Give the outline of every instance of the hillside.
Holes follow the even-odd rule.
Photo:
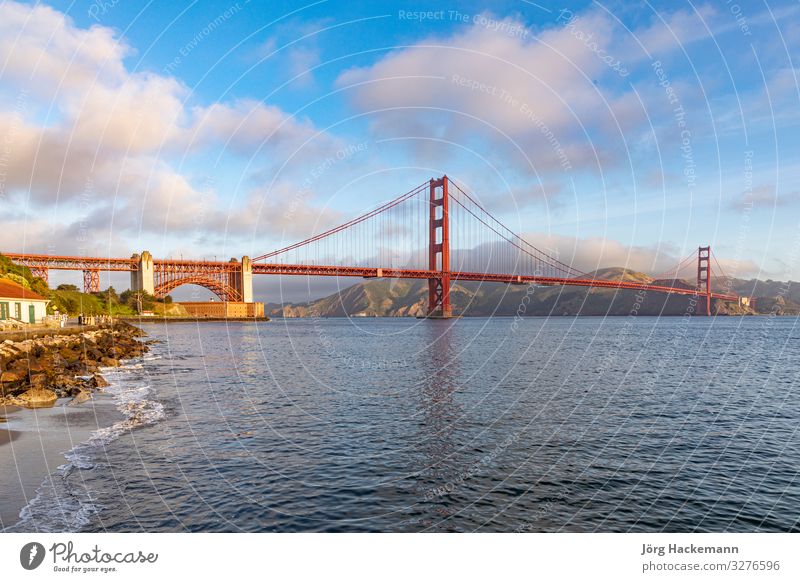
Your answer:
[[[691,306],[692,296],[670,296],[652,292],[641,295],[638,291],[573,287],[533,287],[492,283],[465,282],[453,284],[451,291],[451,300],[455,313],[467,316],[486,316],[493,315],[512,316],[518,313],[528,315],[608,315],[625,316],[634,312],[640,315],[684,315]],[[405,280],[380,279],[361,282],[332,295],[311,302],[292,304],[267,304],[268,315],[276,317],[414,316],[423,314],[427,303],[427,282],[423,280]],[[712,309],[721,314],[769,313],[773,309],[780,314],[800,314],[800,286],[780,282],[730,279],[716,281],[715,290],[757,297],[755,309],[740,308],[737,304],[715,301]],[[600,269],[592,274],[596,279],[630,281],[693,289],[693,282],[683,280],[655,280],[643,273],[620,268]]]
[[[98,293],[83,293],[77,286],[70,284],[63,284],[54,289],[50,288],[45,280],[34,276],[29,268],[15,264],[0,253],[0,279],[7,279],[50,299],[46,312],[51,314],[55,312],[75,316],[81,313],[88,315],[98,315],[103,314],[119,316],[130,316],[136,314],[139,306],[147,310],[151,310],[158,314],[181,316],[186,314],[185,309],[172,303],[171,296],[157,299],[144,293],[134,293],[128,290],[118,295],[112,286]]]
[[[103,293],[91,294],[82,292],[70,286],[61,286],[58,288],[50,291],[51,304],[48,306],[50,311],[54,310],[71,315],[76,315],[80,313],[91,315],[105,314],[116,315],[131,315],[136,312],[130,307],[115,300],[109,300]]]

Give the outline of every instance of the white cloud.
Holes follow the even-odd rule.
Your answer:
[[[686,48],[689,44],[709,38],[713,35],[714,24],[720,23],[719,11],[711,5],[695,7],[691,10],[680,10],[670,13],[662,13],[657,10],[651,24],[633,32],[636,41],[642,45],[654,59],[661,58],[674,51]],[[630,45],[630,50],[636,50]]]
[[[535,35],[507,35],[477,24],[461,29],[450,37],[432,37],[386,55],[374,65],[348,70],[336,82],[346,90],[357,110],[368,113],[376,138],[404,138],[421,159],[431,159],[435,147],[455,156],[460,146],[469,150],[475,143],[494,162],[526,171],[564,171],[599,167],[621,157],[614,154],[625,149],[625,132],[643,123],[646,115],[633,93],[611,88],[598,89],[595,80],[620,75],[609,63],[619,59],[610,53],[613,24],[610,19],[593,11],[570,22],[569,26],[556,25]],[[510,27],[524,25],[509,18],[501,22]]]
[[[583,272],[591,272],[601,268],[620,267],[648,274],[652,276],[674,277],[676,266],[697,249],[682,249],[670,244],[651,246],[630,245],[602,237],[591,237],[579,238],[567,236],[532,233],[524,236],[527,241],[551,255]],[[756,276],[762,271],[754,262],[746,260],[734,261],[721,260],[723,267],[729,275],[740,277]],[[696,275],[696,261],[688,260],[678,273],[678,277],[692,280]]]
[[[228,213],[220,213],[212,218],[216,230],[247,233],[256,245],[264,239],[264,233],[269,233],[284,244],[303,240],[343,222],[348,218],[338,211],[329,207],[314,206],[313,201],[317,198],[313,191],[299,189],[289,182],[281,181],[270,186],[253,190],[244,202],[234,208]],[[272,249],[260,247],[260,251],[265,252]]]
[[[240,100],[231,104],[217,103],[204,107],[193,108],[191,112],[191,125],[184,130],[182,146],[206,146],[224,143],[225,148],[245,156],[251,156],[260,149],[280,150],[287,158],[302,150],[313,150],[315,156],[322,150],[334,152],[339,145],[338,140],[315,129],[309,121],[291,117],[277,107],[250,100]]]
[[[774,210],[779,207],[783,207],[793,205],[800,203],[800,191],[792,191],[778,194],[775,184],[764,184],[742,192],[737,195],[730,198],[728,203],[729,209],[740,211],[746,208],[754,210],[760,210],[767,209]]]
[[[79,91],[96,83],[118,83],[128,75],[121,60],[131,52],[129,47],[118,40],[111,29],[99,26],[83,29],[76,28],[70,19],[60,12],[41,4],[30,6],[12,2],[3,2],[0,6],[0,60],[3,64],[2,73],[4,81],[15,80],[25,82],[43,100],[53,100],[62,92]]]
[[[114,31],[103,26],[79,29],[68,17],[47,6],[5,2],[0,5],[0,92],[6,107],[0,106],[0,132],[6,136],[7,151],[1,176],[4,201],[27,200],[31,221],[49,206],[57,209],[58,220],[69,220],[89,190],[92,196],[91,211],[96,224],[114,225],[115,235],[197,231],[200,222],[210,229],[225,225],[226,203],[213,192],[202,192],[194,177],[183,168],[192,167],[192,155],[211,150],[221,155],[234,155],[247,162],[251,172],[271,172],[293,157],[299,165],[305,156],[319,157],[323,151],[334,152],[339,141],[273,106],[250,100],[190,106],[193,95],[179,80],[158,73],[128,71],[123,59],[133,52]],[[51,237],[31,238],[30,245],[46,246]],[[236,236],[236,231],[222,231],[225,236]],[[35,229],[41,236],[47,229]]]
[[[294,88],[306,88],[314,84],[314,77],[312,69],[321,62],[321,58],[319,49],[315,47],[299,47],[290,51],[288,55],[288,69],[294,80],[293,84]]]

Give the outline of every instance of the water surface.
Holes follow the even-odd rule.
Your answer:
[[[800,531],[800,403],[798,387],[800,329],[796,318],[558,318],[428,320],[402,319],[278,320],[266,323],[145,324],[150,337],[163,340],[143,362],[109,373],[120,419],[68,454],[68,464],[23,512],[17,530],[166,531]]]

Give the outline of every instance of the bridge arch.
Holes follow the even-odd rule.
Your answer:
[[[237,289],[227,282],[208,275],[185,275],[185,276],[170,278],[161,282],[155,286],[155,296],[161,298],[165,296],[175,289],[183,285],[191,284],[203,287],[211,291],[222,301],[241,301],[241,295]]]

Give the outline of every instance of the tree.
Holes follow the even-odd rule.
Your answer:
[[[30,269],[24,266],[14,264],[8,257],[0,254],[0,275],[11,274],[17,275],[29,281],[33,278]]]
[[[126,305],[130,307],[137,312],[141,311],[149,311],[153,310],[156,298],[148,293],[143,291],[135,291],[127,290],[120,295],[120,300]]]
[[[73,297],[61,296],[57,302],[59,306],[61,312],[70,313],[77,313],[80,307],[79,303]]]
[[[25,288],[30,289],[30,282],[21,275],[14,273],[9,272],[4,277],[20,285]]]
[[[103,294],[103,299],[110,305],[119,304],[120,298],[117,293],[113,286],[109,286],[107,290]]]
[[[71,291],[78,292],[79,288],[75,285],[71,284],[60,284],[56,289],[56,290],[61,291]]]
[[[34,277],[31,283],[31,290],[40,295],[44,297],[50,297],[50,290],[48,285],[46,281],[38,277]]]

